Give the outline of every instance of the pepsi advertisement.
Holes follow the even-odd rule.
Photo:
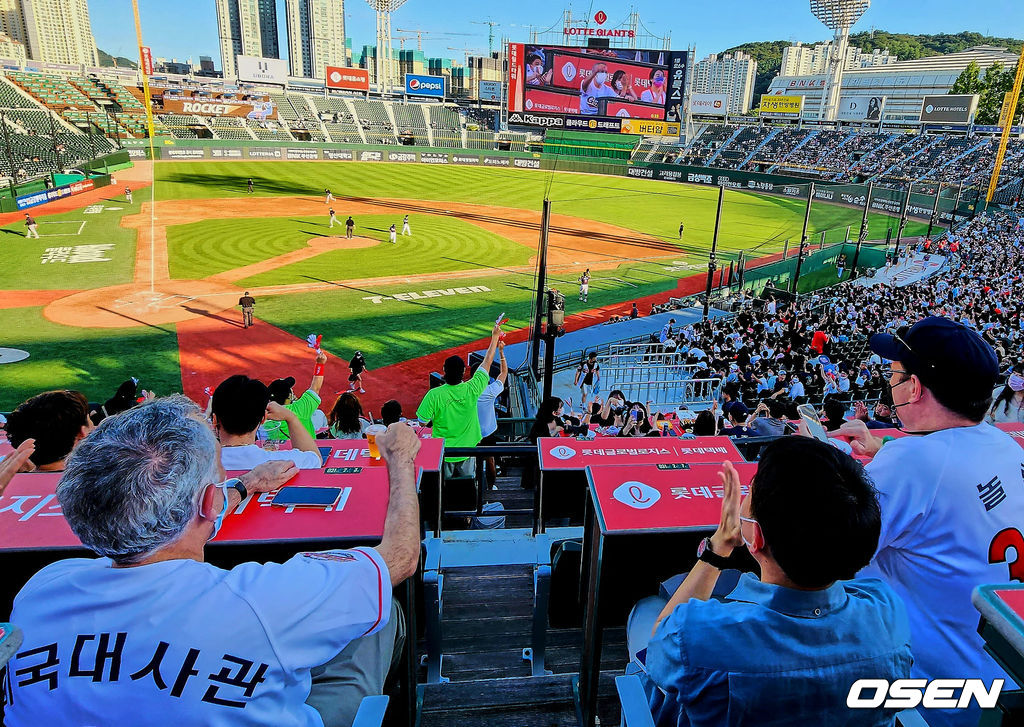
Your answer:
[[[406,95],[415,96],[421,96],[441,98],[445,97],[445,80],[443,76],[437,76],[413,74],[406,74],[405,79],[405,91]]]

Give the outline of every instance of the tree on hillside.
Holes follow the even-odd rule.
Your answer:
[[[985,125],[997,125],[1005,95],[1012,91],[1016,68],[1007,69],[998,61],[988,68],[982,77],[978,64],[972,62],[957,79],[949,93],[954,94],[978,94],[980,98],[974,123]],[[1017,118],[1023,109],[1024,91],[1018,99],[1013,118]]]

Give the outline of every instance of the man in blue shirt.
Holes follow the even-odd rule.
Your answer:
[[[882,519],[877,495],[860,464],[829,445],[803,437],[785,437],[766,447],[747,498],[742,499],[738,473],[727,462],[720,475],[724,488],[721,522],[715,534],[701,543],[696,563],[669,601],[655,597],[641,601],[631,614],[627,632],[629,654],[636,660],[644,645],[649,696],[658,726],[777,725],[892,725],[893,713],[880,710],[852,713],[845,703],[852,684],[859,679],[907,679],[912,663],[909,626],[902,602],[888,586],[878,579],[847,580],[870,561],[878,542]],[[760,578],[746,572],[731,591],[715,599],[716,584],[734,549],[745,545],[760,567]]]

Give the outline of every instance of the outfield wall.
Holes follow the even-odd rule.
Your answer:
[[[275,141],[244,141],[201,139],[163,139],[153,148],[157,159],[175,161],[343,161],[410,163],[532,169],[609,175],[710,186],[804,200],[808,197],[809,180],[799,177],[658,163],[595,162],[557,154],[400,146],[352,144],[348,145],[301,142],[288,144]],[[863,209],[868,185],[815,182],[815,201]],[[973,190],[959,201],[946,195],[939,198],[938,221],[948,226],[954,215],[964,220],[974,212],[975,194]],[[873,211],[899,217],[906,195],[903,190],[874,187],[870,206]],[[908,216],[920,220],[930,220],[935,200],[933,195],[913,193],[908,208]],[[135,159],[149,158],[148,140],[132,139],[125,143],[127,155]]]

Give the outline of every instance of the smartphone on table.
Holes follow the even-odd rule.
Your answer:
[[[334,505],[338,500],[341,492],[341,488],[331,487],[319,487],[287,486],[278,491],[271,503],[273,506],[290,507],[329,507]]]

